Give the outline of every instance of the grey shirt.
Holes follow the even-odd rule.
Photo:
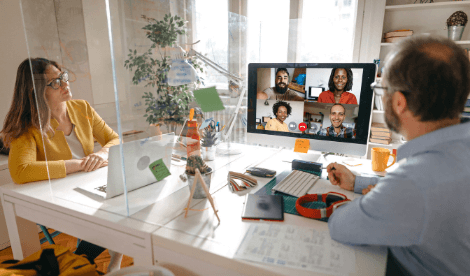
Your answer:
[[[366,245],[387,245],[395,257],[412,275],[470,275],[470,267],[468,263],[470,255],[470,121],[462,119],[461,124],[437,130],[409,141],[398,149],[399,168],[380,179],[356,176],[355,192],[360,192],[370,184],[378,185],[366,195],[336,210],[330,218],[328,224],[331,236],[335,240],[347,244]]]
[[[286,92],[287,93],[281,94],[275,91],[275,87],[268,87],[270,88],[266,88],[263,92],[265,92],[267,95],[269,100],[273,100],[292,101],[302,101],[305,100],[294,91],[288,88]]]

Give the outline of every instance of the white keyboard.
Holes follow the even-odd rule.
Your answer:
[[[310,189],[320,177],[314,174],[309,173],[297,170],[293,170],[291,173],[275,186],[271,189],[273,190],[287,194],[296,197],[300,197],[307,194]]]

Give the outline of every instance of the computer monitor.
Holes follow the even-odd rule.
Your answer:
[[[367,143],[371,117],[373,92],[369,85],[375,80],[376,70],[375,64],[357,63],[318,63],[312,64],[288,63],[250,63],[248,67],[248,112],[247,135],[248,143],[294,148],[296,139],[310,139],[310,149],[322,152],[330,152],[360,156],[364,156],[367,152]],[[308,99],[300,100],[303,93],[287,89],[288,85],[280,84],[276,85],[276,73],[280,68],[285,68],[280,70],[281,74],[288,74],[290,81],[298,68],[305,69],[306,74],[305,87],[319,87],[325,90],[319,94],[317,100]],[[281,110],[287,109],[284,103],[277,103],[282,100],[290,106],[291,113],[286,119],[273,113],[273,106],[277,104]],[[267,122],[264,130],[256,128],[256,118],[272,117],[271,121]],[[340,105],[335,103],[336,100],[332,90],[341,89],[345,90],[341,96]],[[288,90],[283,94],[278,93],[284,88]],[[342,81],[334,81],[335,77],[339,79],[347,78]]]

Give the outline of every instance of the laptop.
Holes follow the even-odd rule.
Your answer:
[[[115,197],[124,193],[124,188],[122,159],[124,162],[127,192],[129,192],[154,183],[158,182],[155,176],[149,166],[156,161],[162,160],[169,172],[171,168],[171,157],[173,144],[175,135],[172,133],[159,136],[150,137],[143,139],[129,142],[122,144],[124,158],[121,158],[120,145],[110,146],[108,160],[108,171],[106,184],[101,181],[95,181],[91,183],[83,185],[77,188],[93,194],[105,199]]]

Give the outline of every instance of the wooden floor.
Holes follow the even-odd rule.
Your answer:
[[[76,238],[63,233],[62,233],[53,238],[55,244],[67,247],[73,252],[76,248],[77,242]],[[107,249],[94,260],[97,266],[97,270],[102,271],[100,272],[106,273],[107,268],[110,260],[110,256]],[[4,261],[13,259],[13,256],[11,247],[9,247],[0,251],[0,263]],[[127,267],[133,265],[133,258],[128,256],[124,255],[121,265],[121,267]],[[40,239],[44,237],[44,235],[42,232],[38,235]],[[41,245],[43,247],[49,245],[47,241]],[[54,232],[54,230],[50,229],[49,230],[50,233]]]

